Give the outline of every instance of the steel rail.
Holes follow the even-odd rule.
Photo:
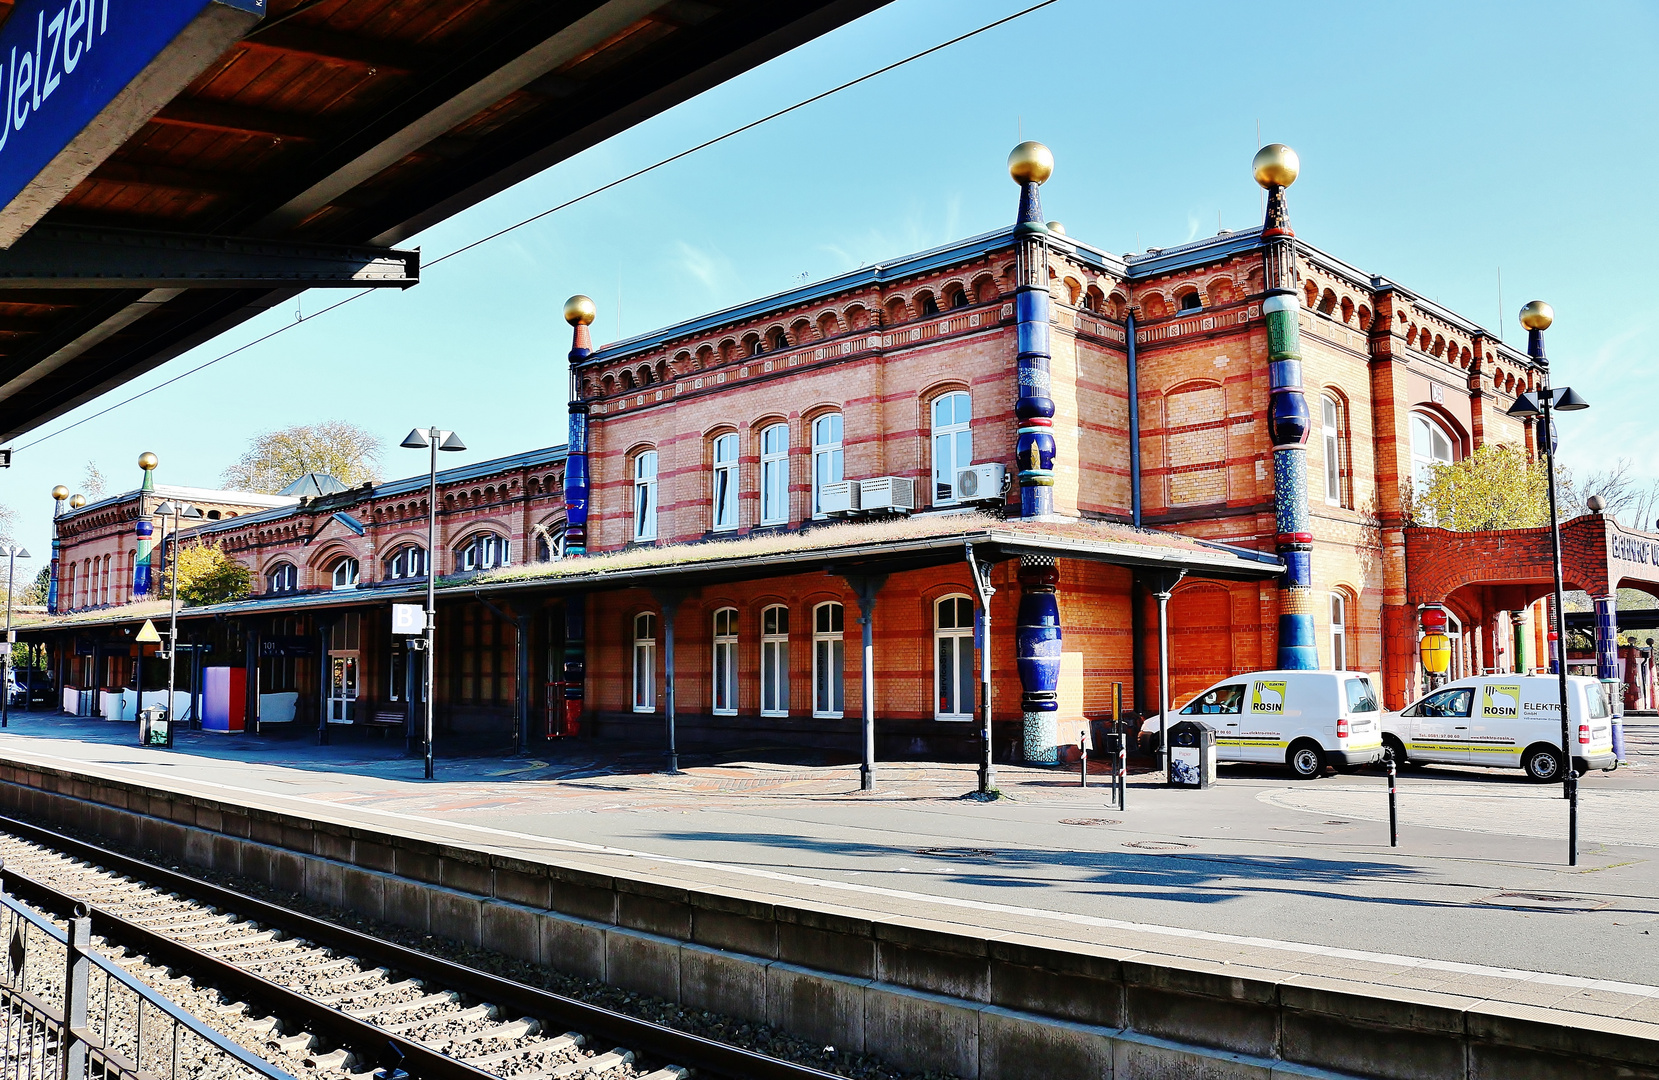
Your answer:
[[[690,1068],[702,1076],[744,1080],[846,1080],[835,1074],[712,1040],[448,961],[7,816],[0,816],[0,830],[274,929],[388,969],[589,1036],[602,1038],[662,1062]],[[303,1026],[357,1052],[360,1060],[382,1065],[388,1043],[406,1057],[402,1067],[414,1075],[449,1080],[497,1080],[494,1076],[214,957],[93,906],[93,932],[191,974],[208,973],[204,981],[281,1016],[307,1020]],[[17,897],[63,916],[83,901],[0,866],[0,885]]]

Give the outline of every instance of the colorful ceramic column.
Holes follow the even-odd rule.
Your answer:
[[[52,526],[51,555],[47,603],[48,611],[57,614],[61,551],[61,543],[58,522],[70,493],[66,486],[58,485],[52,491],[54,506]]]
[[[134,602],[145,599],[149,593],[151,581],[151,557],[153,528],[148,501],[154,490],[153,474],[159,461],[154,453],[144,452],[138,459],[139,466],[143,471],[143,480],[139,494],[135,530],[136,535],[133,595]]]
[[[1619,676],[1616,618],[1616,595],[1610,595],[1594,599],[1597,678],[1601,681],[1609,703],[1615,755],[1622,762],[1625,758],[1622,725],[1624,702],[1624,685]]]
[[[1302,388],[1295,246],[1284,191],[1298,177],[1299,159],[1293,150],[1281,144],[1271,144],[1260,149],[1252,164],[1256,180],[1268,192],[1263,234],[1266,295],[1262,307],[1267,330],[1270,380],[1269,429],[1273,445],[1276,549],[1288,568],[1280,583],[1277,668],[1293,670],[1319,668],[1313,621],[1311,585],[1311,534],[1306,483],[1306,445],[1311,430],[1310,414]]]
[[[564,317],[573,330],[573,343],[569,355],[569,415],[564,490],[566,521],[564,555],[568,558],[582,557],[586,551],[589,499],[588,436],[589,407],[582,397],[579,368],[592,352],[590,329],[597,310],[589,297],[577,294],[565,302]],[[563,735],[578,734],[584,705],[585,661],[585,594],[572,594],[565,598],[564,720]]]
[[[1017,145],[1008,158],[1009,173],[1022,190],[1016,226],[1017,282],[1015,300],[1016,334],[1016,458],[1022,518],[1040,518],[1052,515],[1055,445],[1051,423],[1055,412],[1050,379],[1050,312],[1048,235],[1040,204],[1040,186],[1053,174],[1053,156],[1045,145],[1029,141]],[[1030,763],[1057,763],[1057,695],[1062,636],[1057,597],[1058,572],[1053,558],[1023,556],[1019,576],[1021,588],[1015,636],[1017,666],[1022,688],[1022,756]]]
[[[1027,141],[1016,146],[1009,156],[1009,172],[1022,190],[1016,230],[1018,283],[1015,298],[1017,345],[1016,457],[1022,517],[1041,517],[1053,513],[1053,495],[1055,442],[1051,426],[1055,411],[1050,382],[1050,302],[1047,227],[1042,218],[1039,187],[1053,173],[1053,156],[1043,144]]]

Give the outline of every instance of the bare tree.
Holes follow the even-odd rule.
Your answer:
[[[221,478],[228,488],[273,494],[310,472],[330,475],[348,487],[380,480],[379,460],[385,440],[368,430],[343,421],[324,421],[263,432],[254,437],[244,455],[224,472]]]
[[[1581,481],[1568,469],[1562,468],[1558,474],[1558,512],[1563,519],[1576,517],[1586,512],[1588,498],[1598,496],[1603,500],[1605,512],[1618,516],[1625,525],[1642,530],[1654,530],[1659,513],[1659,481],[1641,479],[1636,475],[1634,463],[1628,458],[1618,458],[1604,468],[1588,473]]]
[[[98,499],[105,493],[107,485],[105,477],[94,461],[89,460],[86,465],[81,486],[81,493],[90,501]]]

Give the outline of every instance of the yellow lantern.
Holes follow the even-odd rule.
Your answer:
[[[1420,643],[1420,660],[1425,671],[1431,674],[1443,674],[1449,670],[1451,655],[1451,642],[1447,635],[1439,633],[1431,633],[1423,636]]]

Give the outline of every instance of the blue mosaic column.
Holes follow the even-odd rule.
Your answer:
[[[1288,568],[1280,583],[1277,668],[1308,671],[1319,667],[1314,627],[1311,587],[1311,536],[1306,477],[1306,447],[1312,424],[1302,384],[1294,233],[1290,226],[1284,190],[1296,179],[1300,163],[1294,151],[1280,144],[1270,144],[1259,151],[1253,163],[1256,181],[1269,193],[1263,230],[1266,295],[1262,308],[1267,331],[1270,382],[1269,429],[1273,447],[1276,550]]]
[[[149,452],[141,454],[138,463],[143,472],[143,480],[139,494],[135,530],[136,536],[133,587],[133,601],[144,600],[149,594],[151,582],[153,524],[150,517],[149,497],[154,493],[154,481],[153,474],[158,462],[156,455]]]
[[[59,581],[62,543],[59,532],[59,519],[63,512],[65,500],[69,497],[69,488],[59,484],[52,491],[54,506],[52,526],[51,555],[47,604],[48,612],[56,614],[58,610]]]
[[[1619,677],[1617,660],[1616,595],[1594,599],[1597,676],[1608,695],[1612,718],[1611,722],[1615,756],[1620,761],[1625,760],[1622,724],[1624,701],[1624,683]]]
[[[573,343],[569,355],[569,391],[567,451],[564,487],[566,522],[564,555],[568,558],[579,558],[586,554],[590,483],[588,464],[588,431],[589,405],[583,400],[579,368],[592,352],[590,329],[597,311],[591,298],[578,294],[565,302],[564,317],[573,330]],[[568,595],[564,602],[565,642],[563,670],[564,698],[562,735],[578,735],[584,708],[585,676],[585,593]]]
[[[1053,156],[1043,144],[1027,141],[1016,146],[1009,157],[1009,173],[1022,190],[1016,226],[1017,285],[1015,299],[1016,333],[1016,461],[1022,518],[1039,518],[1052,515],[1056,443],[1053,434],[1054,404],[1051,387],[1050,313],[1048,235],[1040,204],[1040,186],[1053,174]],[[1062,639],[1057,596],[1058,572],[1052,557],[1022,557],[1019,579],[1021,588],[1015,636],[1016,659],[1022,690],[1022,758],[1031,763],[1057,763],[1057,695]]]
[[[1046,556],[1022,556],[1019,577],[1021,588],[1016,627],[1017,666],[1022,688],[1022,755],[1027,762],[1052,764],[1058,761],[1057,692],[1062,650],[1062,634],[1057,601],[1058,570],[1054,558]]]

